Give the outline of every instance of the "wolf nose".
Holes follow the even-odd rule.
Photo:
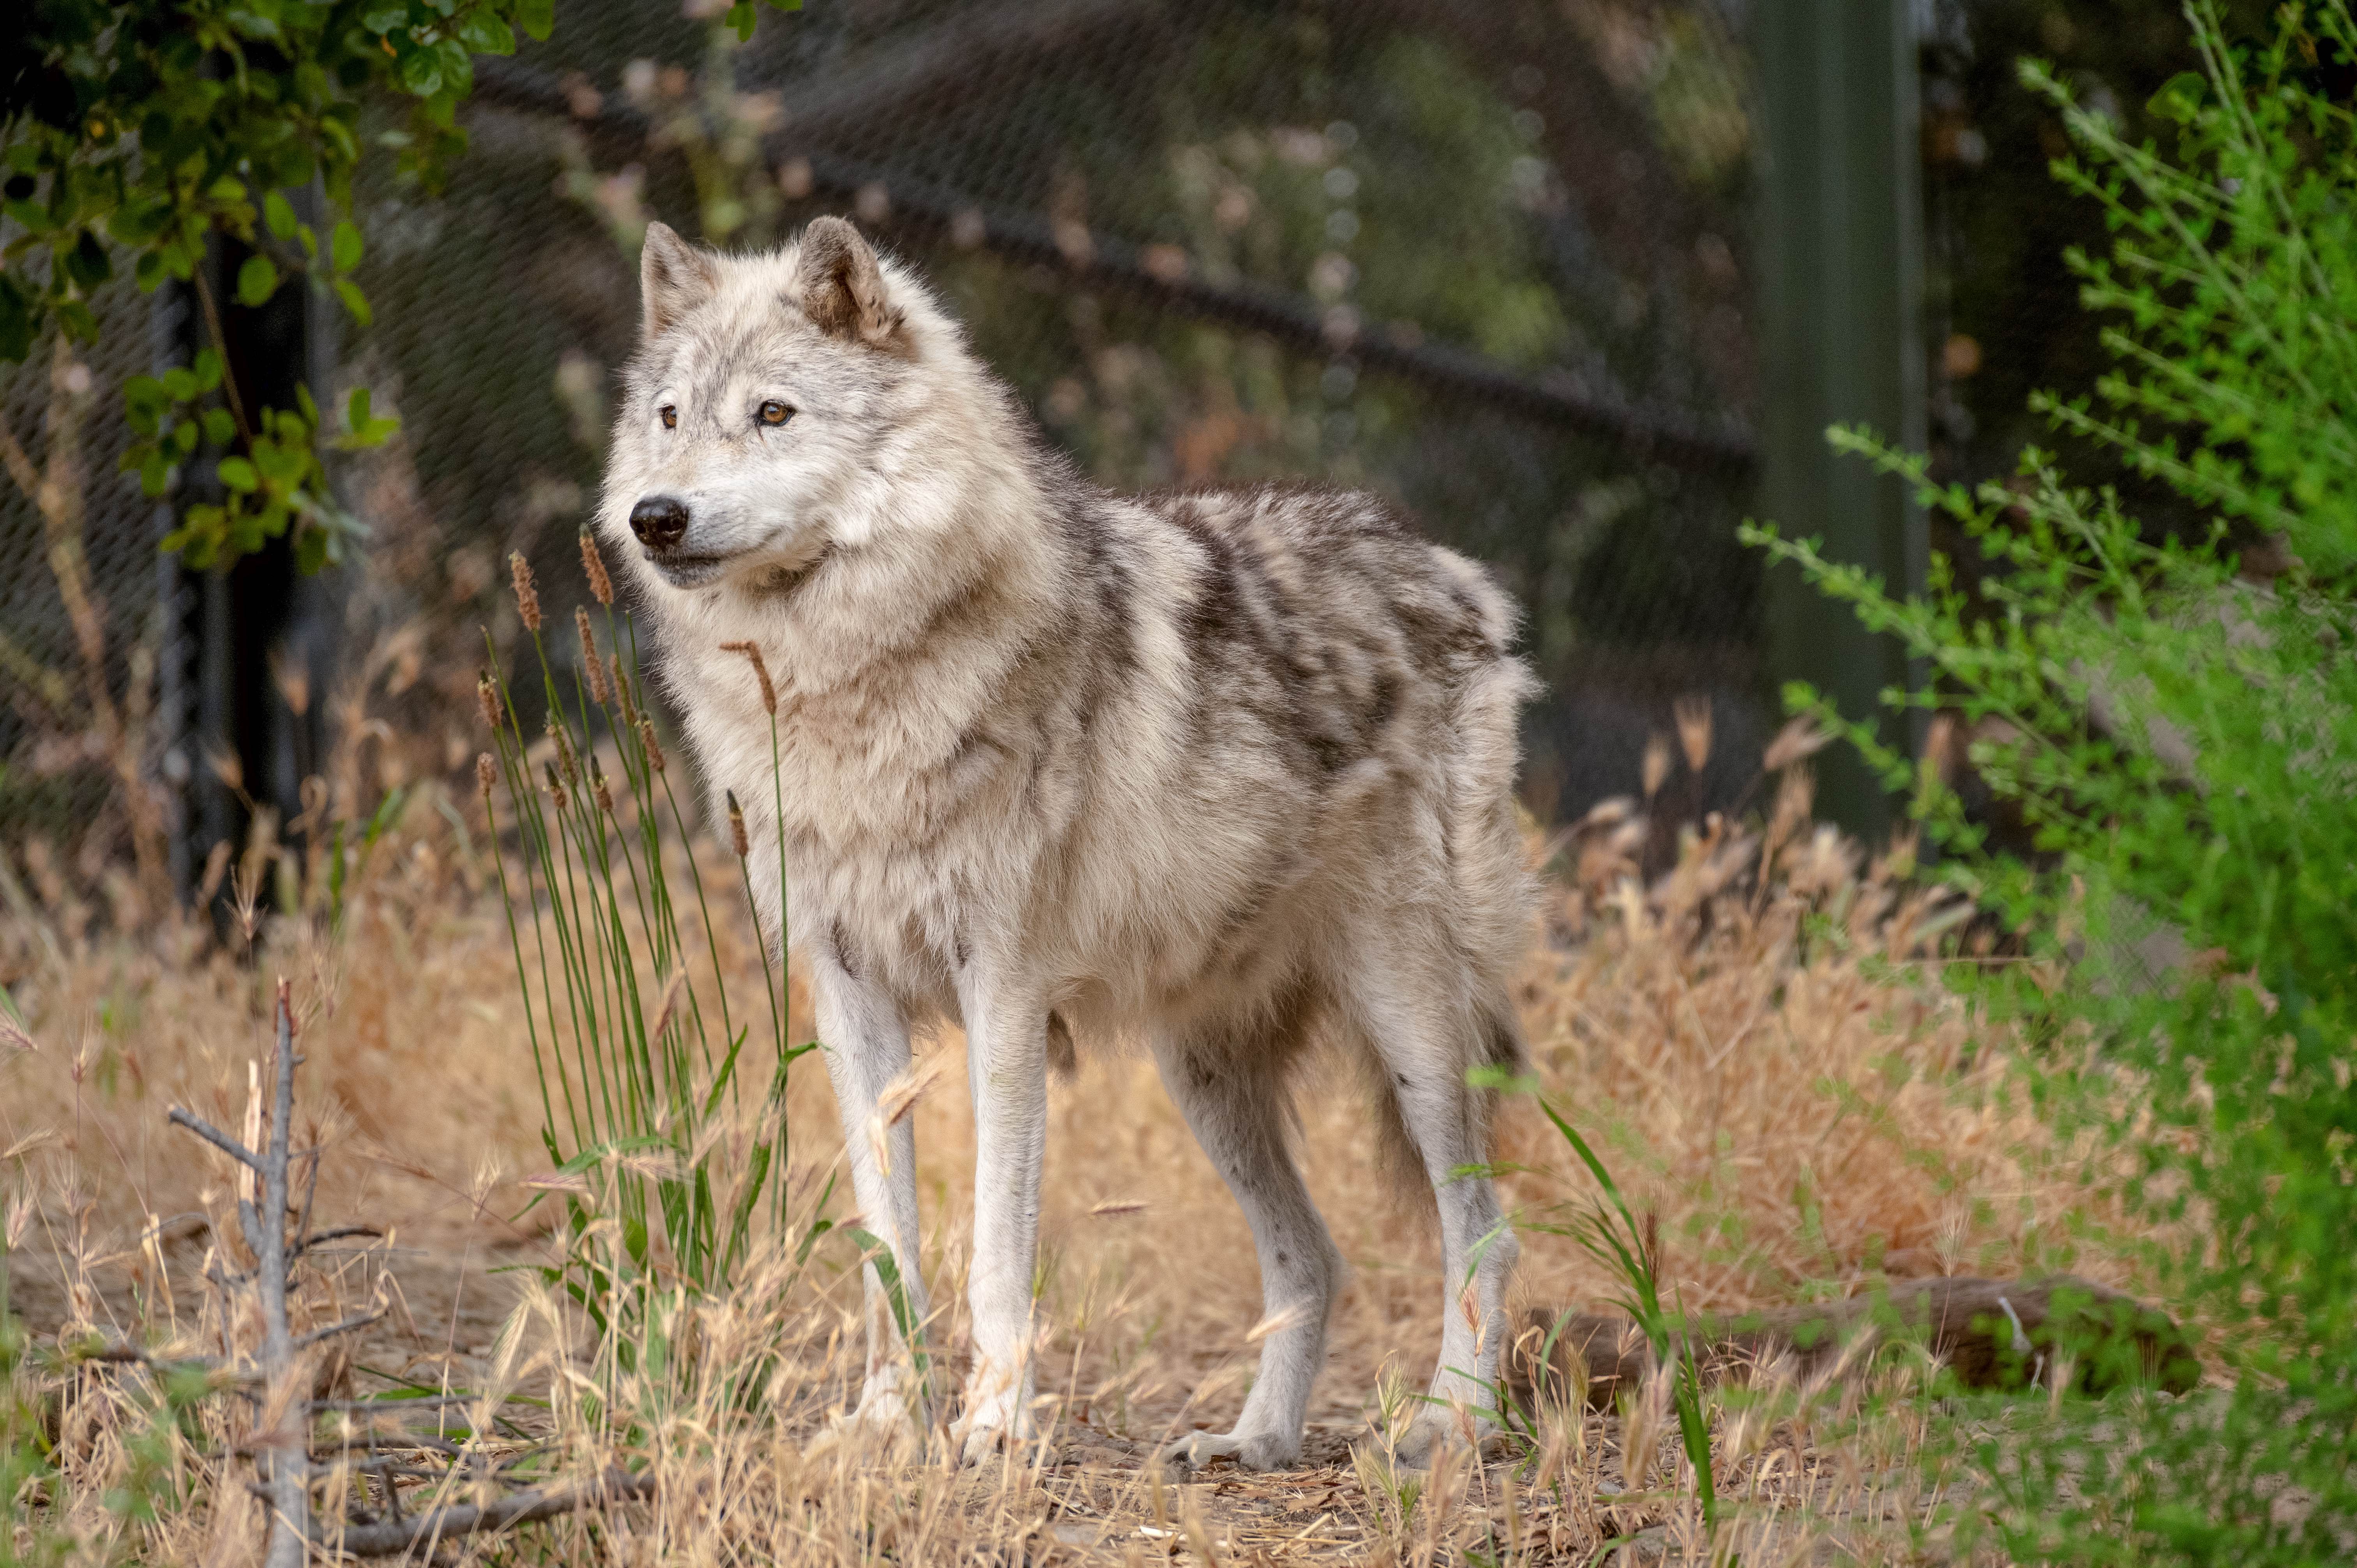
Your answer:
[[[645,496],[635,503],[630,516],[630,526],[637,538],[651,551],[667,551],[679,542],[687,530],[691,514],[684,503],[671,495]]]

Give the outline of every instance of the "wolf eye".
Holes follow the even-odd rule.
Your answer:
[[[786,424],[795,411],[790,406],[780,402],[770,401],[759,405],[757,416],[759,424],[766,426],[778,426]]]
[[[675,429],[677,424],[677,413],[675,405],[666,404],[660,409],[659,414],[662,426],[666,429]]]

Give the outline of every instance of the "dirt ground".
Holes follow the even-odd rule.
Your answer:
[[[1547,1486],[1535,1487],[1528,1451],[1443,1466],[1437,1474],[1390,1469],[1372,1443],[1376,1380],[1415,1364],[1437,1334],[1432,1311],[1401,1311],[1390,1337],[1341,1332],[1318,1388],[1300,1466],[1286,1472],[1245,1473],[1222,1465],[1189,1473],[1157,1459],[1174,1435],[1232,1422],[1254,1356],[1243,1344],[1165,1341],[1142,1361],[1116,1333],[1092,1343],[1068,1320],[1053,1337],[1041,1380],[1048,1440],[1018,1464],[996,1462],[959,1477],[960,1505],[972,1515],[1036,1520],[1034,1537],[1004,1542],[1010,1563],[1340,1563],[1474,1560],[1634,1564],[1706,1560],[1692,1509],[1667,1487],[1631,1496],[1623,1476],[1621,1421],[1592,1414]],[[354,1339],[337,1394],[367,1395],[399,1387],[447,1391],[486,1386],[501,1334],[548,1251],[510,1235],[490,1238],[437,1235],[431,1245],[352,1243],[343,1266],[350,1277],[328,1311],[349,1312],[369,1294],[359,1267],[363,1255],[394,1283],[388,1313]],[[1872,1559],[1883,1503],[1858,1494],[1855,1463],[1789,1444],[1756,1455],[1738,1475],[1719,1478],[1750,1523],[1745,1562]],[[42,1337],[71,1319],[134,1321],[137,1306],[121,1269],[93,1269],[79,1303],[52,1259],[24,1250],[8,1255],[11,1307]],[[1336,1316],[1340,1324],[1425,1294],[1404,1284],[1437,1285],[1430,1245],[1390,1215],[1392,1254],[1357,1271]],[[201,1227],[183,1225],[167,1250],[178,1303],[197,1301],[205,1251]],[[858,1350],[845,1347],[816,1402],[842,1402],[856,1386]],[[1060,1266],[1084,1272],[1106,1260],[1066,1253]],[[823,1426],[806,1422],[802,1436],[816,1442]],[[511,1406],[528,1431],[534,1414]]]

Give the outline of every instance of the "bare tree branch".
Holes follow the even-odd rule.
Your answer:
[[[368,1314],[348,1318],[333,1325],[310,1331],[292,1340],[292,1348],[298,1351],[330,1337],[358,1330],[382,1319],[386,1315],[386,1309],[381,1309]]]
[[[557,1517],[611,1502],[649,1497],[655,1491],[654,1480],[616,1467],[587,1485],[524,1491],[484,1505],[453,1505],[389,1522],[346,1528],[339,1532],[315,1527],[314,1543],[359,1557],[382,1557],[404,1553],[424,1543]]]
[[[209,1122],[180,1107],[173,1106],[167,1112],[168,1121],[198,1134],[248,1167],[259,1172],[264,1169],[262,1157],[228,1134],[214,1127]]]

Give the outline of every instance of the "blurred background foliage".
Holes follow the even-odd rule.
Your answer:
[[[1638,787],[1645,748],[1682,694],[1707,696],[1728,758],[1749,754],[1772,712],[1760,660],[1760,565],[1733,538],[1750,499],[1756,399],[1753,172],[1761,144],[1741,6],[1727,0],[1447,0],[1443,3],[845,0],[770,14],[741,46],[716,6],[571,0],[546,42],[478,65],[467,155],[431,194],[375,156],[354,184],[371,324],[308,323],[298,369],[324,407],[362,384],[403,427],[387,449],[335,462],[338,489],[368,532],[355,568],[302,602],[274,645],[268,690],[206,707],[205,581],[156,554],[167,521],[118,473],[121,383],[184,354],[171,297],[109,285],[97,346],[0,373],[0,409],[34,463],[79,412],[86,572],[113,628],[106,680],[152,684],[144,747],[188,880],[242,800],[299,815],[302,782],[340,757],[352,802],[473,756],[458,724],[487,625],[499,644],[513,634],[500,563],[521,548],[557,593],[597,488],[609,385],[635,332],[634,246],[651,216],[728,247],[770,243],[822,211],[845,211],[929,275],[1057,443],[1105,484],[1145,486],[1297,477],[1372,486],[1405,501],[1436,534],[1488,560],[1530,610],[1528,646],[1551,691],[1529,720],[1533,806],[1560,815]],[[1940,0],[1920,16],[1932,448],[1943,478],[2001,475],[2039,428],[2026,393],[2087,387],[2102,355],[2061,252],[2101,238],[2092,209],[2056,199],[2045,165],[2062,145],[2059,120],[2017,84],[2016,58],[2034,52],[2136,128],[2147,97],[2189,59],[2182,20],[2168,0]],[[0,821],[81,847],[105,793],[123,789],[40,690],[79,658],[28,494],[0,495],[0,616],[16,653],[0,677]],[[404,738],[357,743],[327,718],[330,700]],[[1698,804],[1724,803],[1748,778],[1690,780]],[[231,731],[268,722],[268,766]],[[367,134],[399,128],[389,103]]]

